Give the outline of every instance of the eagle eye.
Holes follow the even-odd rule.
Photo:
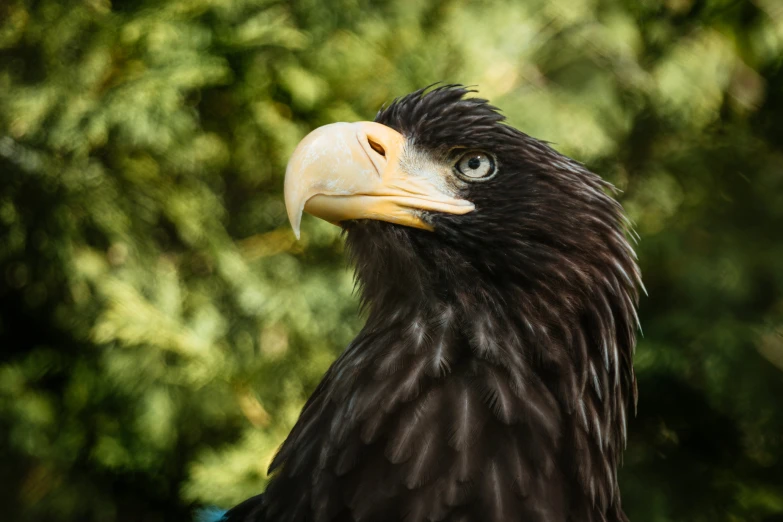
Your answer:
[[[494,158],[485,152],[479,151],[471,151],[462,155],[456,163],[455,168],[456,172],[464,179],[473,180],[485,179],[491,176],[495,173],[496,169]]]

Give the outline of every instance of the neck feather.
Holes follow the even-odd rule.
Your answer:
[[[348,246],[355,263],[368,319],[364,329],[327,373],[271,467],[276,474],[267,492],[268,515],[280,520],[297,520],[292,505],[306,511],[314,506],[364,519],[397,521],[414,510],[434,519],[446,512],[465,515],[466,519],[503,522],[527,514],[527,519],[545,522],[567,520],[623,520],[615,472],[625,440],[626,411],[636,391],[631,363],[636,297],[619,273],[607,271],[600,284],[554,297],[545,284],[533,285],[522,277],[502,277],[460,261],[455,253],[445,260],[422,259],[415,237],[388,226],[379,234],[348,236]]]

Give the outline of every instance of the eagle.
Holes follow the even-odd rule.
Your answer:
[[[642,281],[631,241],[635,239],[631,224],[614,196],[617,189],[582,165],[507,124],[500,110],[463,85],[441,85],[418,90],[382,107],[373,122],[333,123],[314,130],[296,147],[286,170],[284,193],[289,220],[298,238],[303,211],[343,228],[347,254],[353,266],[366,324],[324,375],[269,467],[271,479],[265,491],[221,515],[224,522],[511,522],[625,522],[617,479],[629,413],[635,411],[637,394],[632,360],[639,326],[637,310]]]

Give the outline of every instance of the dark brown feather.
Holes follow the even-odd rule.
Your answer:
[[[229,512],[227,520],[246,522],[462,521],[467,522],[624,522],[616,471],[626,439],[627,409],[637,401],[632,361],[638,322],[636,308],[641,281],[633,250],[626,239],[627,221],[619,204],[611,197],[612,187],[577,163],[561,155],[547,145],[503,124],[503,117],[483,99],[470,98],[461,86],[447,86],[402,97],[379,113],[376,120],[396,129],[432,158],[445,158],[454,147],[478,148],[495,155],[500,171],[492,180],[465,187],[461,196],[475,203],[477,211],[461,216],[425,213],[421,217],[433,226],[434,233],[375,221],[346,222],[346,239],[367,319],[364,329],[327,372],[270,467],[272,478],[263,497]]]

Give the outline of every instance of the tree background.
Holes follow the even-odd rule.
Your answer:
[[[361,325],[337,227],[305,217],[301,242],[294,242],[281,197],[285,164],[297,141],[315,126],[339,120],[371,119],[382,103],[439,80],[472,84],[505,111],[511,124],[554,145],[616,184],[641,237],[638,250],[649,295],[640,303],[644,333],[635,356],[641,393],[620,478],[626,509],[633,521],[783,521],[783,2],[776,0],[550,0],[506,1],[236,0],[1,0],[0,5],[0,496],[4,521],[187,521],[198,504],[229,506],[263,489],[267,464],[324,371]]]

